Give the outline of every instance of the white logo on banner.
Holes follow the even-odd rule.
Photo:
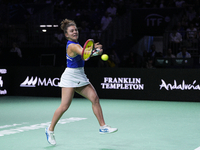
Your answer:
[[[48,78],[49,79],[45,78],[43,80],[40,78],[36,76],[35,78],[33,77],[30,78],[30,80],[28,75],[24,82],[23,81],[20,85],[20,87],[36,87],[36,85],[39,86],[53,86],[57,87],[59,82],[59,78],[52,78],[54,79]]]
[[[147,22],[147,26],[160,26],[161,22],[162,24],[163,19],[166,21],[164,22],[169,22],[170,21],[170,17],[166,16],[168,17],[165,17],[165,20],[164,17],[162,15],[156,14],[152,14],[148,15],[145,19]]]
[[[7,94],[7,90],[5,89],[1,90],[0,91],[0,95],[6,95]],[[0,74],[6,74],[7,73],[7,69],[0,69]],[[0,77],[0,87],[3,87],[4,83],[1,75]]]
[[[0,87],[3,87],[3,83],[2,76],[0,76]]]
[[[7,94],[7,90],[5,88],[4,90],[0,90],[0,95],[6,95]]]
[[[141,84],[141,78],[120,78],[104,77],[104,83],[101,83],[102,89],[123,89],[128,90],[126,89],[133,90],[144,90],[144,84]]]
[[[20,84],[20,87],[35,87],[35,86],[37,82],[37,77],[34,79],[32,76],[30,80],[29,81],[29,77],[28,75],[24,82]]]
[[[0,74],[6,74],[7,72],[7,70],[5,69],[0,69]]]
[[[200,90],[200,85],[196,84],[196,80],[194,80],[192,84],[186,84],[184,79],[181,84],[177,84],[177,82],[175,79],[173,84],[168,83],[168,85],[162,78],[161,81],[162,82],[160,86],[160,91],[163,87],[164,88],[167,90]]]

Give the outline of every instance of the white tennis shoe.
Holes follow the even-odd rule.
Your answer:
[[[100,126],[99,133],[101,134],[114,133],[115,132],[119,130],[116,128],[111,128],[110,126],[106,125],[102,126]]]
[[[45,135],[46,133],[47,141],[50,143],[48,144],[55,145],[56,145],[55,136],[53,131],[49,131],[49,127],[48,126],[45,130]]]

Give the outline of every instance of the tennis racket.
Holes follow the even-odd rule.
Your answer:
[[[94,40],[92,39],[88,39],[85,43],[83,48],[82,55],[81,56],[84,61],[85,61],[89,60],[92,55],[94,48]]]

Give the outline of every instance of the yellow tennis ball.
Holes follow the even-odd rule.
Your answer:
[[[101,58],[103,61],[107,61],[108,59],[109,58],[107,54],[103,54],[101,57]]]

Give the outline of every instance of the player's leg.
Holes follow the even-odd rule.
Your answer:
[[[68,109],[70,105],[74,95],[74,88],[62,88],[61,104],[60,105],[56,110],[53,116],[50,127],[49,128],[50,131],[54,131],[54,129],[58,121],[66,110]]]
[[[83,87],[79,87],[75,89],[75,91],[86,98],[90,100],[92,104],[92,108],[95,115],[100,125],[101,126],[105,125],[105,122],[103,116],[102,109],[100,105],[99,98],[94,88],[91,84],[88,85]]]
[[[117,131],[119,129],[115,128],[112,128],[107,125],[105,125],[104,117],[103,116],[102,109],[100,104],[98,95],[97,95],[96,91],[92,85],[90,83],[89,85],[82,87],[76,88],[76,92],[80,94],[91,101],[92,103],[92,105],[93,111],[100,125],[99,133],[103,134],[108,133],[112,133]]]
[[[51,125],[45,129],[46,137],[47,135],[47,140],[51,145],[55,145],[56,143],[54,135],[54,129],[58,121],[66,110],[68,109],[71,103],[72,99],[74,95],[74,89],[72,88],[62,88],[62,94],[61,103],[59,107],[57,108],[53,116],[51,123]]]

